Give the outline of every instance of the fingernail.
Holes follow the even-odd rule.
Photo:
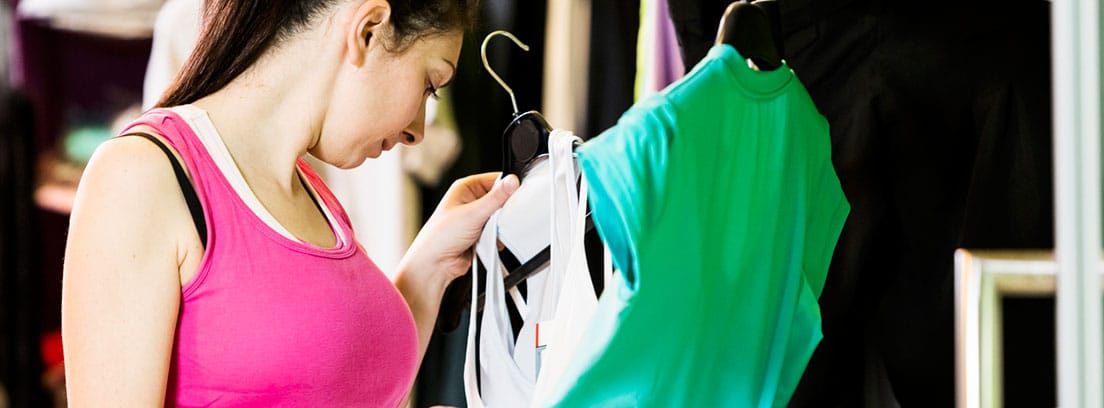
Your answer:
[[[510,175],[506,177],[506,178],[502,180],[503,186],[507,192],[513,192],[519,185],[518,178],[514,175]]]

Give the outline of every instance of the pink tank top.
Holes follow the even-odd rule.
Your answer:
[[[355,239],[346,213],[314,171],[301,159],[297,165],[341,228],[335,248],[323,248],[282,236],[265,223],[243,202],[188,123],[172,110],[160,109],[148,112],[135,123],[153,127],[181,154],[203,208],[208,230],[207,248],[195,278],[184,286],[168,384],[167,406],[299,407],[398,407],[412,383],[417,367],[417,335],[411,311],[391,281],[378,269]]]

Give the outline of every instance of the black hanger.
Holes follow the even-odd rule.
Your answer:
[[[515,96],[512,90],[490,66],[486,56],[486,50],[490,40],[497,35],[503,35],[510,39],[523,50],[528,51],[529,47],[507,31],[500,30],[490,33],[484,40],[481,47],[481,56],[485,69],[507,93],[510,97],[513,108],[513,119],[503,133],[503,166],[502,179],[511,174],[517,175],[520,182],[537,158],[548,154],[548,141],[552,128],[544,117],[536,111],[519,112]]]
[[[529,47],[523,43],[509,32],[499,30],[491,33],[484,39],[481,49],[481,54],[485,69],[504,89],[509,94],[514,110],[514,117],[503,133],[503,165],[502,178],[514,173],[521,181],[538,160],[549,155],[549,140],[552,128],[545,118],[538,111],[529,111],[519,114],[515,96],[512,90],[491,67],[486,57],[486,48],[490,39],[497,35],[502,35],[507,37],[524,50],[528,51]],[[550,262],[551,247],[548,246],[516,268],[512,268],[504,278],[504,288],[508,290],[518,285],[533,274],[542,269]],[[479,287],[478,309],[482,310],[484,295],[484,287]],[[585,232],[591,232],[594,228],[593,221],[587,216]],[[499,252],[508,257],[516,259],[509,249],[504,249]]]
[[[717,42],[731,45],[745,58],[749,59],[761,70],[767,71],[779,68],[783,62],[783,49],[779,11],[775,0],[760,0],[753,2],[737,1],[729,5],[722,19],[718,33]]]
[[[502,177],[512,174],[517,175],[520,182],[540,156],[547,156],[549,152],[548,141],[552,129],[545,118],[538,111],[528,111],[521,114],[516,114],[503,133],[503,172]]]

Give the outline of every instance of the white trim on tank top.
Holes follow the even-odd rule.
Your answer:
[[[192,105],[184,105],[168,108],[184,119],[198,137],[222,174],[239,197],[257,217],[277,233],[293,241],[310,244],[295,236],[281,224],[263,205],[245,180],[229,151],[206,111]],[[312,197],[321,208],[328,223],[337,240],[336,246],[340,246],[346,239],[345,235],[330,210],[301,170],[297,166],[296,170]]]

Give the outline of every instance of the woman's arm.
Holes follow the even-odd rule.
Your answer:
[[[433,214],[422,229],[401,262],[395,284],[403,295],[411,309],[417,325],[419,342],[419,366],[425,353],[437,316],[444,290],[451,281],[471,269],[472,258],[471,249],[478,239],[486,222],[494,212],[501,207],[518,186],[517,176],[510,176],[496,183],[499,173],[487,173],[460,179],[452,185]]]
[[[87,167],[79,187],[71,218],[65,259],[62,298],[62,325],[68,400],[72,406],[163,406],[172,347],[180,299],[181,279],[180,264],[187,254],[181,245],[188,212],[166,156],[149,141],[135,136],[110,140],[99,148]]]

